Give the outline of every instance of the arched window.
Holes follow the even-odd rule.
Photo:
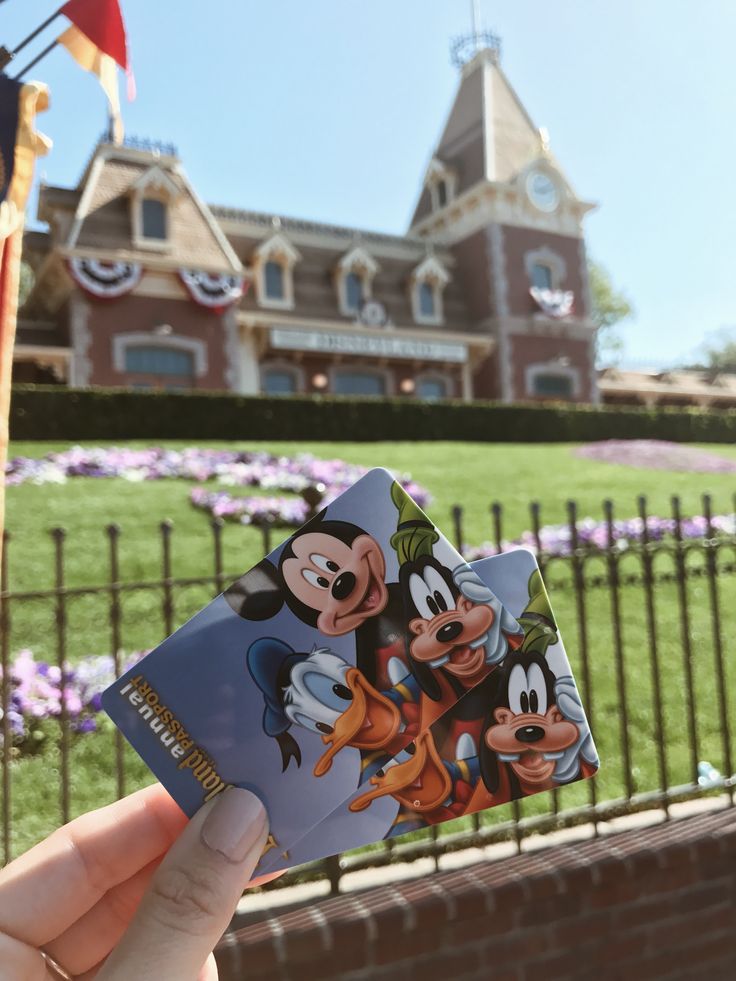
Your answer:
[[[545,263],[538,262],[533,264],[532,269],[532,285],[538,289],[549,290],[553,289],[553,274],[551,266]]]
[[[363,284],[361,276],[357,273],[353,271],[348,273],[345,278],[345,301],[346,309],[352,312],[358,313],[361,308],[363,300]]]
[[[416,323],[438,325],[443,323],[443,291],[450,279],[449,275],[437,257],[430,253],[413,271],[409,280],[410,284],[413,317]]]
[[[425,180],[425,185],[429,193],[432,211],[435,212],[445,207],[454,199],[456,194],[457,176],[456,172],[437,158],[433,158],[428,168]]]
[[[524,264],[529,281],[531,287],[542,290],[558,290],[563,288],[567,275],[567,265],[563,258],[547,246],[527,251],[523,256]]]
[[[162,162],[148,167],[129,188],[133,244],[137,248],[164,252],[170,247],[171,220],[170,216],[181,193],[180,179]]]
[[[335,268],[335,284],[339,310],[342,315],[353,318],[360,313],[364,302],[372,298],[372,290],[373,280],[379,269],[377,262],[361,245],[356,245],[339,258]]]
[[[419,284],[419,310],[421,317],[430,319],[436,317],[436,304],[435,287],[433,283],[425,281]]]
[[[284,272],[283,265],[279,262],[274,260],[270,260],[265,263],[264,273],[265,295],[267,299],[274,300],[283,300],[284,296]]]
[[[302,257],[282,232],[276,232],[256,248],[253,257],[253,264],[257,301],[262,307],[277,309],[294,309],[294,282],[293,267]]]

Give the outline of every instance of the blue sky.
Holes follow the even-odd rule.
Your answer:
[[[173,141],[196,188],[207,201],[401,233],[406,227],[425,167],[459,81],[449,61],[449,40],[470,28],[470,0],[271,0],[270,4],[248,0],[123,0],[139,98],[123,108],[128,133]],[[536,0],[481,0],[482,22],[503,37],[503,67],[536,123],[550,131],[552,148],[578,193],[601,204],[586,222],[589,249],[633,300],[638,314],[623,330],[627,360],[662,363],[688,355],[708,332],[735,324],[736,198],[732,171],[736,157],[736,87],[733,70],[736,5],[729,0],[616,0],[567,0],[544,4]],[[38,126],[55,140],[53,152],[39,167],[51,183],[75,184],[105,121],[105,100],[93,79],[78,70],[65,51],[56,49],[31,75],[50,84],[53,106]],[[8,0],[0,6],[0,40],[10,47],[55,8],[48,0]]]

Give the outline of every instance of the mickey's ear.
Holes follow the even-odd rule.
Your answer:
[[[277,569],[269,560],[264,559],[232,584],[224,593],[225,598],[235,613],[244,619],[258,621],[270,619],[277,614],[283,605],[284,600],[282,579]]]

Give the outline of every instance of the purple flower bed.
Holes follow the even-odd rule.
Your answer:
[[[655,440],[607,440],[588,444],[575,449],[576,456],[595,461],[647,469],[720,474],[736,473],[736,461],[704,450],[678,443]]]
[[[244,452],[190,447],[180,450],[155,447],[139,450],[120,448],[85,448],[77,446],[60,453],[51,453],[41,458],[16,457],[8,462],[6,469],[6,485],[62,483],[73,477],[118,478],[134,481],[173,479],[216,482],[224,486],[251,487],[297,495],[311,487],[318,487],[323,494],[322,503],[327,505],[367,472],[366,468],[338,460],[320,460],[309,454],[300,454],[294,457],[280,457],[263,452]],[[196,487],[189,493],[192,505],[215,516],[248,524],[266,520],[286,526],[299,526],[307,518],[308,507],[301,497],[261,496],[239,496],[226,491]],[[429,492],[406,476],[396,477],[422,507],[430,502]]]
[[[542,551],[549,557],[569,556],[572,552],[571,532],[569,524],[543,525],[539,535]],[[608,545],[608,530],[606,522],[587,517],[577,522],[578,546],[593,553],[605,550]],[[623,520],[616,520],[613,524],[613,537],[617,550],[624,551],[641,542],[644,525],[639,517]],[[646,519],[649,541],[660,541],[675,532],[674,519],[651,516]],[[682,519],[681,532],[684,539],[701,539],[707,536],[707,521],[702,515]],[[712,520],[713,531],[718,535],[736,536],[736,515],[715,515]],[[465,556],[470,561],[496,554],[498,550],[494,543],[486,542],[478,546],[466,548]],[[518,539],[503,542],[503,548],[524,547],[537,554],[536,538],[531,531],[526,531]]]
[[[23,750],[32,749],[44,736],[41,724],[47,720],[59,717],[61,713],[62,673],[59,667],[43,661],[36,661],[31,650],[24,649],[18,652],[10,667],[10,693],[8,714],[13,743]],[[116,677],[114,661],[112,655],[91,655],[81,659],[76,665],[66,664],[63,674],[63,688],[68,716],[73,730],[79,733],[94,732],[97,727],[96,715],[101,711],[101,694]],[[124,659],[121,665],[121,672],[137,662],[147,652],[135,652]],[[0,747],[3,739],[0,731]]]

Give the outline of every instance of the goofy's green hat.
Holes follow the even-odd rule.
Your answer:
[[[425,514],[404,490],[398,482],[394,481],[391,487],[391,498],[398,511],[398,523],[397,530],[390,539],[390,544],[396,551],[399,565],[416,560],[422,556],[432,556],[432,547],[439,539],[439,534]]]

